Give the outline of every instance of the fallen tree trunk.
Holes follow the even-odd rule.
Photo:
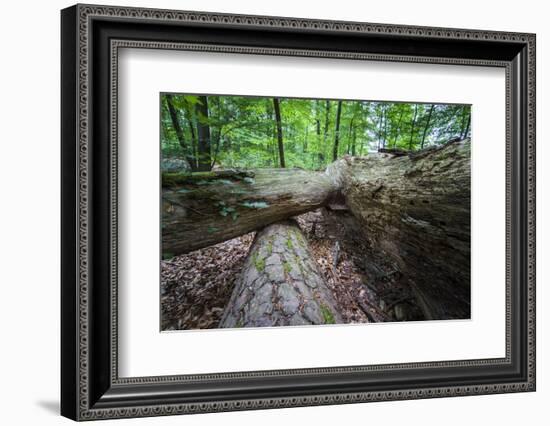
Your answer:
[[[188,174],[162,174],[162,252],[174,255],[181,254],[218,243],[250,232],[268,225],[317,208],[325,204],[337,188],[328,175],[322,172],[315,172],[296,169],[263,169],[251,171],[228,170]]]
[[[470,318],[470,140],[452,142],[442,147],[428,149],[411,155],[377,153],[361,158],[344,158],[329,166],[329,173],[337,177],[347,205],[361,225],[363,234],[372,250],[393,263],[396,270],[412,289],[426,319]]]
[[[295,222],[287,221],[271,225],[258,233],[246,259],[242,272],[236,283],[232,294],[219,325],[222,328],[326,324],[341,323],[341,319],[334,299],[317,266],[315,261],[311,255],[305,238]]]

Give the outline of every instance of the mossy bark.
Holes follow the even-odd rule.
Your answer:
[[[284,221],[267,227],[258,233],[251,248],[241,274],[236,284],[219,326],[223,328],[326,324],[340,323],[341,319],[336,303],[311,254],[306,239],[294,221]]]
[[[334,183],[325,173],[295,169],[264,169],[251,171],[227,170],[188,174],[164,174],[162,193],[162,252],[175,255],[206,247],[247,233],[268,225],[317,208],[325,204],[336,190]]]

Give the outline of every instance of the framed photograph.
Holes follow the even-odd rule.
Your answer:
[[[74,420],[85,420],[515,392],[535,391],[535,34],[84,5],[76,5],[61,11],[62,89],[62,368],[61,413]]]

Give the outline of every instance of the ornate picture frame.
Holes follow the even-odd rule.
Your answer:
[[[517,33],[222,14],[89,5],[76,5],[61,12],[62,90],[62,186],[62,267],[61,300],[62,339],[61,414],[75,420],[85,420],[240,410],[529,391],[535,391],[535,34]],[[209,51],[232,53],[460,65],[475,65],[505,68],[506,75],[506,247],[506,357],[500,358],[396,364],[386,364],[188,375],[120,378],[118,373],[117,270],[117,199],[117,127],[118,49],[125,47],[152,49]]]

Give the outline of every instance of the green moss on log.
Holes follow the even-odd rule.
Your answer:
[[[325,325],[326,324],[335,324],[335,320],[334,316],[332,312],[326,305],[322,304],[320,304],[321,313],[322,313]]]
[[[257,252],[256,251],[253,255],[252,259],[255,266],[258,271],[261,272],[265,269],[265,259],[260,258]]]
[[[187,173],[177,172],[166,172],[162,173],[162,187],[173,187],[187,185],[201,185],[218,183],[224,185],[229,185],[233,183],[233,181],[247,181],[255,176],[254,172],[250,171],[238,170],[228,169],[230,170],[211,171]]]

